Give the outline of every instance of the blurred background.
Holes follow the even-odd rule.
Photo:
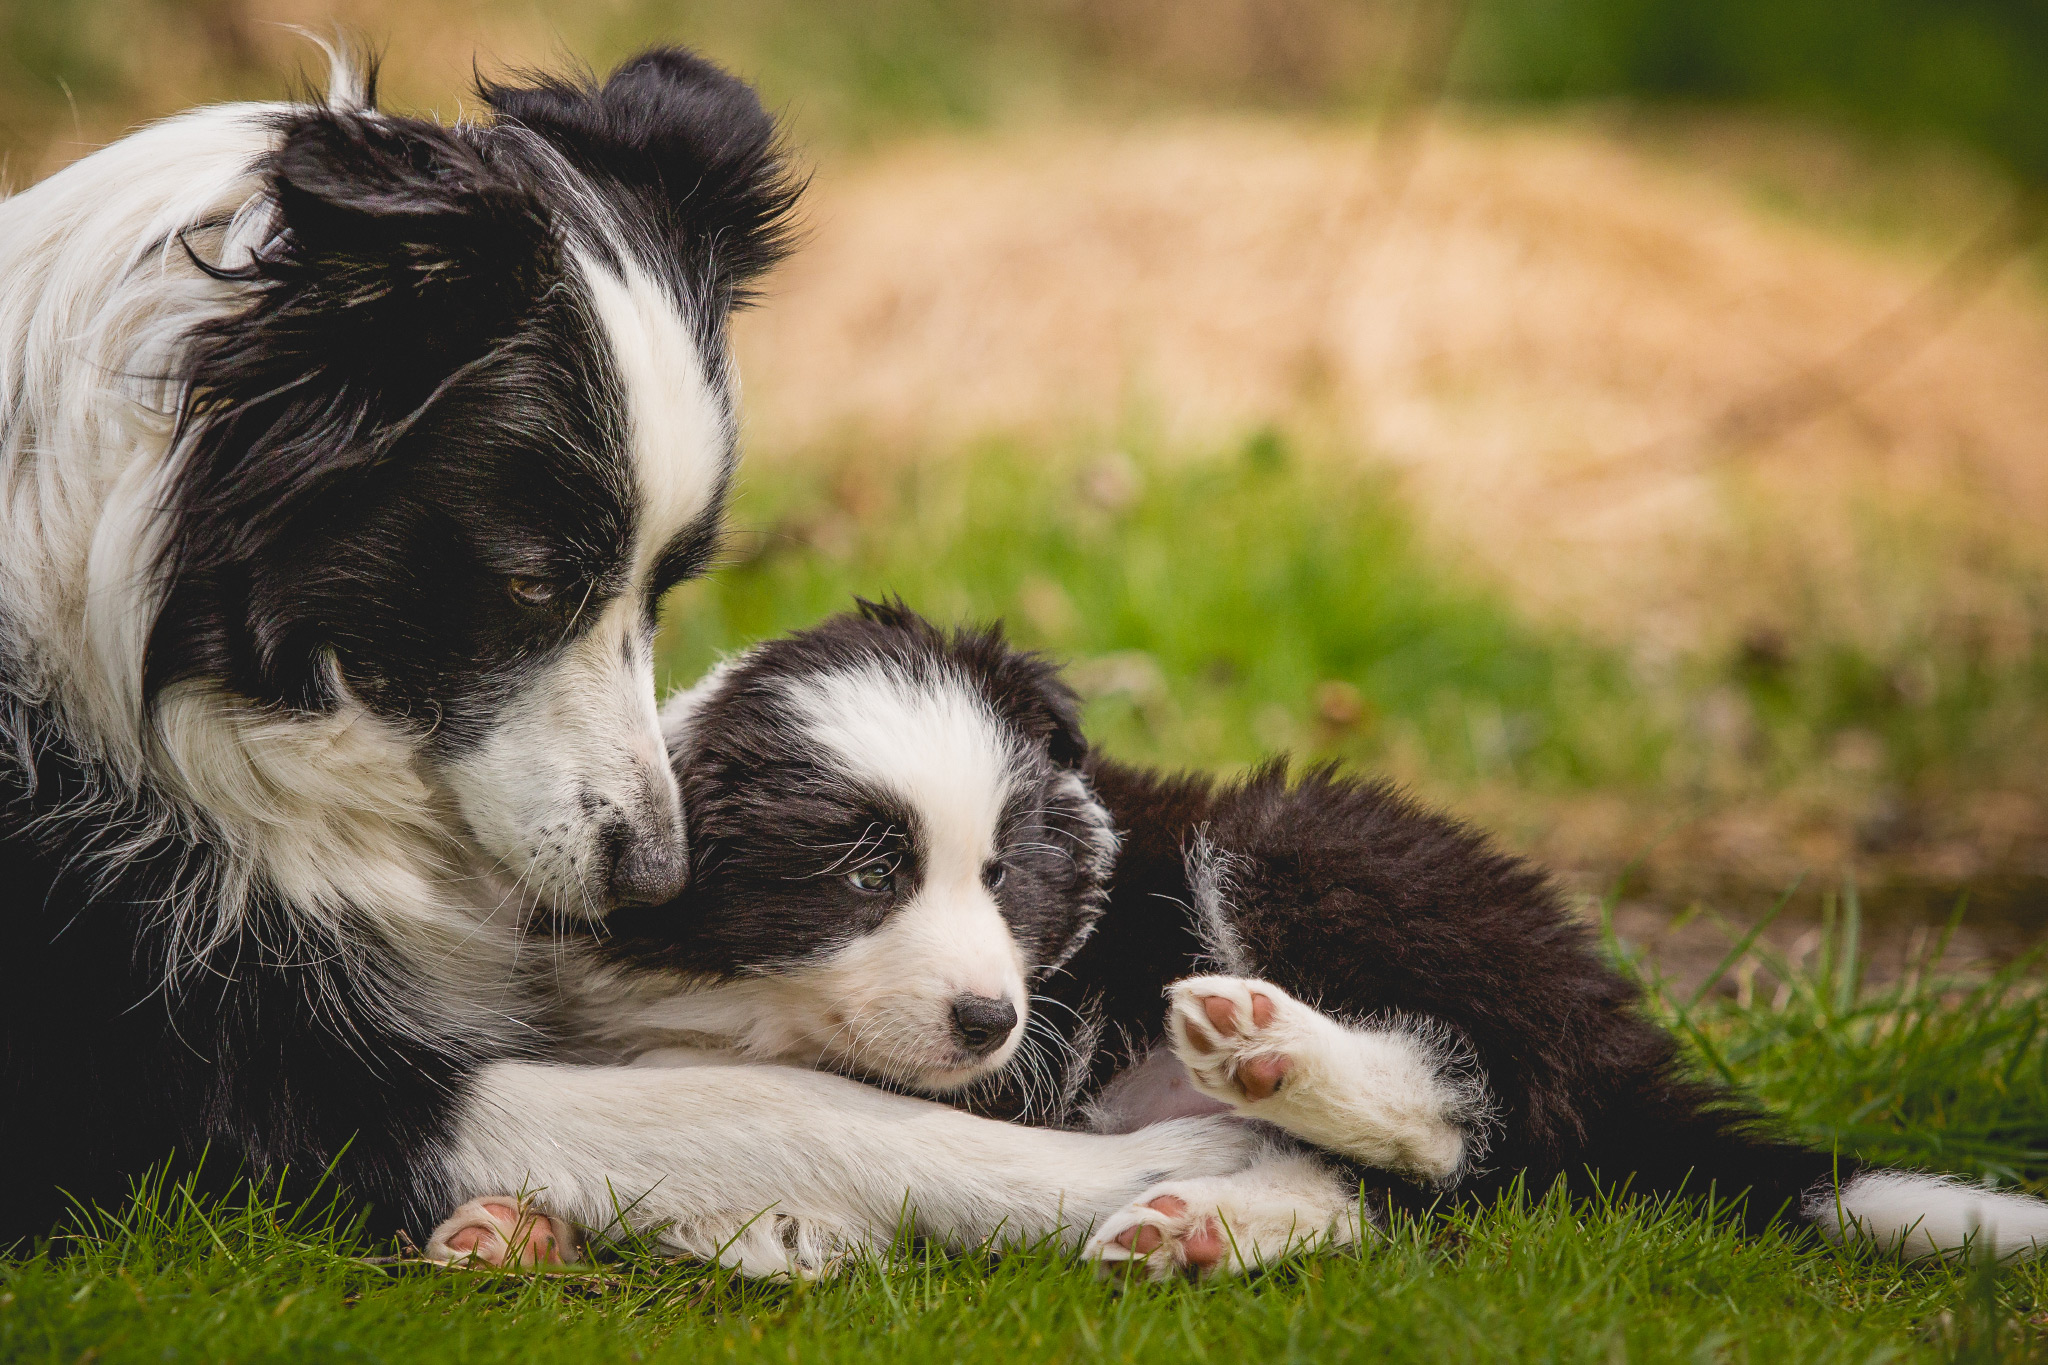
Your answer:
[[[1281,750],[1384,770],[1543,859],[1683,975],[1790,890],[1772,937],[1793,952],[1853,898],[1884,968],[1966,906],[1960,951],[2004,957],[2048,930],[2048,109],[2048,7],[2035,0],[809,0],[0,0],[0,152],[18,189],[142,121],[204,99],[271,97],[318,80],[322,61],[295,29],[353,34],[384,50],[386,104],[459,118],[473,71],[580,60],[600,69],[650,40],[690,42],[760,83],[814,174],[806,247],[740,329],[750,452],[729,565],[669,604],[663,657],[679,682],[738,644],[889,590],[938,615],[1003,615],[1021,638],[1071,660],[1098,738],[1128,758],[1236,769]]]

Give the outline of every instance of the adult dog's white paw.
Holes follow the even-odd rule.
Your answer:
[[[1375,1166],[1439,1183],[1454,1178],[1470,1159],[1474,1128],[1484,1114],[1484,1098],[1469,1069],[1454,1067],[1442,1039],[1413,1024],[1346,1026],[1262,979],[1201,975],[1178,982],[1169,990],[1168,1037],[1175,1054],[1202,1092],[1327,1149]]]
[[[1291,1253],[1355,1243],[1364,1227],[1361,1212],[1344,1181],[1311,1157],[1278,1157],[1233,1175],[1163,1183],[1106,1221],[1090,1239],[1083,1251],[1105,1273],[1132,1272],[1153,1279],[1247,1273],[1271,1265]]]
[[[540,1212],[532,1203],[513,1196],[486,1196],[466,1202],[434,1229],[423,1252],[428,1259],[449,1265],[511,1267],[565,1264],[578,1258],[581,1239],[573,1225]]]

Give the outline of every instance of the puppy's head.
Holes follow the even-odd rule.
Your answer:
[[[1078,947],[1098,915],[1116,845],[1107,814],[1084,783],[1076,700],[1044,660],[1009,648],[997,629],[942,633],[899,606],[862,605],[861,612],[755,649],[670,706],[670,736],[692,832],[695,864],[688,894],[676,905],[621,912],[599,951],[626,981],[633,1027],[715,1035],[751,1053],[825,1065],[933,1093],[955,1090],[1007,1064],[1024,1038],[1032,987]]]
[[[686,53],[659,50],[630,62],[599,87],[557,82],[484,89],[495,123],[451,127],[359,109],[308,106],[283,116],[267,163],[269,235],[248,258],[206,259],[207,235],[195,233],[194,258],[248,301],[193,336],[159,568],[163,603],[150,639],[145,686],[156,711],[223,699],[273,717],[355,716],[396,740],[445,803],[458,836],[542,903],[588,913],[674,895],[685,869],[678,799],[655,717],[651,649],[656,603],[666,588],[703,570],[715,548],[735,444],[724,320],[750,278],[774,259],[792,197],[768,120],[749,88]],[[208,760],[180,754],[187,773]]]

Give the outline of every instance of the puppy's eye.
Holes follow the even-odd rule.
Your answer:
[[[556,600],[559,590],[557,585],[549,580],[527,577],[513,576],[506,580],[507,592],[514,602],[524,607],[535,609],[546,608]]]
[[[992,891],[1000,887],[1005,879],[1007,868],[1001,861],[992,861],[984,868],[982,877],[985,887]]]
[[[869,893],[886,893],[894,888],[896,878],[894,868],[883,861],[874,861],[863,865],[849,874],[846,880],[856,889]]]

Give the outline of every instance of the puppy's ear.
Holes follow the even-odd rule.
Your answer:
[[[962,633],[955,644],[962,654],[980,665],[986,693],[1000,715],[1033,741],[1044,745],[1057,767],[1079,769],[1088,755],[1088,746],[1081,724],[1081,704],[1078,695],[1065,683],[1057,667],[1042,654],[1020,650],[1008,644],[1000,624],[979,631]]]
[[[716,301],[731,306],[747,302],[747,285],[780,260],[792,244],[789,220],[802,191],[771,118],[751,86],[689,51],[666,46],[649,50],[619,66],[602,85],[541,76],[514,83],[479,82],[479,94],[501,121],[522,126],[548,141],[586,175],[635,200],[672,258],[689,266]]]

